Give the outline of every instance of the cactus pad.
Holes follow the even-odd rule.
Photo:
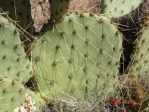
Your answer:
[[[37,82],[38,90],[45,93],[53,98],[57,98],[62,99],[60,98],[76,99],[83,100],[95,99],[104,95],[104,99],[109,94],[114,91],[118,83],[117,78],[119,60],[121,55],[122,39],[122,35],[118,31],[115,25],[111,21],[111,20],[104,16],[99,16],[87,13],[73,13],[64,18],[63,21],[55,25],[53,30],[49,31],[41,38],[37,41],[33,47],[33,55],[32,59],[35,72],[35,78]]]
[[[142,1],[143,0],[102,0],[102,13],[111,14],[113,18],[116,18],[121,17],[130,13],[130,12],[138,7]]]
[[[69,4],[70,0],[50,0],[51,10],[51,15],[54,20],[58,20],[62,18],[62,17],[67,11],[69,7]]]
[[[32,75],[32,69],[30,61],[26,58],[26,55],[24,51],[23,46],[21,43],[20,39],[19,34],[16,28],[13,24],[12,22],[5,18],[1,15],[0,16],[0,77],[8,77],[13,79],[17,79],[21,81],[19,82],[26,82]]]
[[[148,75],[149,77],[149,43],[148,45],[149,41],[149,26],[148,24],[149,22],[147,21],[145,26],[143,28],[140,35],[138,40],[136,42],[136,48],[134,54],[132,56],[133,64],[130,69],[130,73],[136,75],[137,78],[141,77],[139,76],[143,76]]]
[[[16,81],[17,80],[13,80],[6,78],[1,78],[0,81],[0,111],[3,112],[11,112],[16,108],[20,106],[25,100],[25,94],[27,94],[32,97],[33,101],[35,101],[36,107],[38,109],[40,108],[38,107],[44,104],[44,102],[41,97],[38,96],[37,98],[36,94],[31,91],[25,89],[24,86],[20,85],[21,84]]]
[[[16,20],[19,25],[25,29],[30,25],[32,21],[30,11],[30,7],[29,0],[5,0],[7,1],[3,0],[0,0],[0,8],[2,8],[2,10],[6,12],[7,11],[9,16],[14,20]]]

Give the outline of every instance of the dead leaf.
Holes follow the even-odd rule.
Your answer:
[[[36,32],[40,32],[43,26],[43,25],[48,23],[48,20],[50,20],[50,13],[51,15],[50,11],[50,7],[49,0],[30,0],[31,10],[32,20],[33,18],[34,23],[34,27]]]

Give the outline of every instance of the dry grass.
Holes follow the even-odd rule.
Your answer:
[[[95,13],[99,13],[100,11],[100,0],[73,0],[70,2],[69,11],[69,12],[73,12],[72,11],[74,12],[75,11],[85,11]]]
[[[42,112],[149,112],[149,96],[147,92],[140,83],[140,82],[137,81],[133,75],[129,75],[129,76],[124,75],[119,78],[120,84],[114,96],[109,99],[106,100],[106,101],[99,99],[97,101],[93,102],[83,102],[85,103],[74,101],[70,101],[62,99],[57,100],[56,99],[54,103],[42,108]],[[114,100],[117,99],[121,101],[119,104],[114,104],[110,102],[113,100]],[[131,100],[135,101],[133,102],[135,103],[130,103]]]

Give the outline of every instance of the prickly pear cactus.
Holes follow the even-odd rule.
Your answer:
[[[142,0],[102,0],[102,6],[101,10],[102,8],[102,13],[104,13],[112,15],[113,18],[116,18],[121,17],[128,14],[133,10],[135,9],[141,4]]]
[[[130,68],[130,73],[134,74],[134,76],[135,74],[137,78],[140,78],[141,75],[141,77],[144,76],[149,75],[149,43],[148,45],[149,41],[149,24],[148,26],[149,21],[149,19],[144,25],[144,26],[141,32],[140,36],[136,42],[136,48],[133,55],[132,56],[133,64]]]
[[[25,89],[24,86],[20,85],[20,83],[19,83],[15,80],[14,80],[7,78],[0,78],[0,111],[3,112],[13,112],[13,110],[14,110],[18,107],[25,102],[25,97],[27,93],[32,99],[35,103],[36,110],[38,110],[42,104],[43,106],[44,104],[44,102],[42,98],[38,96],[34,93],[31,91]],[[26,108],[28,108],[27,106]]]
[[[1,15],[0,16],[0,77],[8,77],[13,79],[17,79],[21,82],[26,82],[32,75],[32,70],[31,63],[26,57],[26,55],[24,51],[23,46],[21,43],[19,35],[19,32],[18,32],[16,27],[14,26],[12,22],[5,18]]]
[[[5,0],[7,1],[3,0],[0,0],[0,8],[2,8],[2,10],[6,12],[7,11],[9,15],[13,20],[17,21],[18,24],[25,29],[30,26],[30,25],[32,21],[30,13],[30,7],[29,0]]]
[[[58,20],[62,18],[63,15],[67,12],[69,5],[70,0],[48,0],[50,1],[51,11],[51,15],[54,20]]]
[[[62,98],[68,99],[91,100],[98,98],[96,97],[104,98],[108,97],[107,95],[113,92],[117,86],[118,83],[117,78],[119,60],[121,55],[122,41],[122,35],[118,31],[115,24],[111,20],[104,16],[99,16],[87,13],[73,13],[65,17],[63,21],[59,23],[54,26],[54,30],[49,31],[34,44],[32,55],[33,55],[32,59],[35,72],[35,79],[37,82],[38,89],[42,94],[42,92],[49,96],[49,97],[61,99]]]

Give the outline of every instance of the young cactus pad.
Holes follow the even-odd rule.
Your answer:
[[[38,40],[33,47],[33,55],[32,59],[35,71],[35,80],[37,81],[37,85],[39,90],[47,95],[51,96],[53,98],[59,98],[86,100],[92,100],[102,96],[103,99],[109,94],[115,90],[118,83],[117,78],[118,69],[120,56],[121,56],[122,40],[122,35],[118,31],[116,27],[111,20],[104,16],[99,16],[87,13],[72,13],[64,18],[63,21],[55,25],[53,30],[49,31]]]
[[[148,20],[146,23],[147,23],[143,28],[139,38],[136,43],[136,48],[134,53],[132,57],[133,63],[133,64],[130,68],[130,73],[136,75],[137,78],[147,75],[149,76],[149,27],[148,22],[149,24]]]
[[[0,16],[0,77],[8,77],[13,79],[17,79],[21,81],[19,82],[24,82],[28,81],[28,80],[32,75],[32,68],[31,63],[27,58],[20,40],[19,33],[16,28],[11,21],[5,18],[1,15]]]
[[[25,89],[24,86],[23,86],[15,80],[14,80],[7,78],[1,78],[0,81],[0,112],[13,112],[13,110],[21,105],[25,100],[25,96],[27,93],[30,97],[31,95],[32,100],[35,101],[35,106],[37,110],[39,109],[41,105],[44,105],[44,102],[42,98],[37,95],[33,92]]]
[[[67,12],[69,5],[70,0],[50,0],[51,10],[51,15],[54,20],[58,20],[62,18],[63,15]]]
[[[102,13],[110,14],[113,18],[116,18],[121,17],[128,14],[133,10],[135,9],[141,4],[142,0],[102,0]]]

